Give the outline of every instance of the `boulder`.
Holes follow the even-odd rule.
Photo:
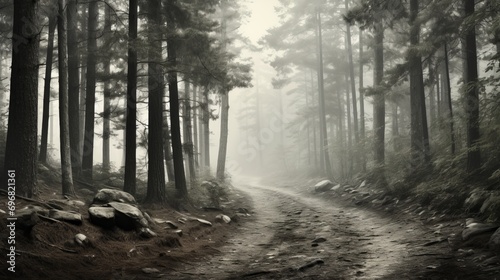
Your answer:
[[[93,200],[93,204],[106,204],[112,202],[119,202],[131,204],[135,205],[137,204],[135,198],[130,194],[126,192],[118,190],[112,189],[105,189],[107,188],[99,190],[99,191],[95,196]]]
[[[110,207],[106,207],[94,206],[88,209],[89,217],[91,222],[94,224],[104,228],[113,228],[115,225],[115,212],[114,208]]]
[[[489,197],[485,200],[481,207],[480,212],[484,214],[487,214],[491,220],[496,220],[500,218],[500,192],[496,191],[490,193]]]
[[[488,197],[488,192],[483,190],[477,189],[476,189],[471,192],[469,196],[465,201],[465,206],[468,212],[479,212],[483,204]]]
[[[339,184],[336,185],[331,188],[332,192],[333,191],[340,193],[344,191],[344,188]]]
[[[493,250],[500,251],[500,228],[498,228],[493,234],[490,238],[489,243],[488,241],[488,246]]]
[[[85,205],[85,202],[79,200],[59,199],[52,199],[54,200],[49,200],[47,203],[52,206],[56,205],[59,210],[69,209],[74,208],[72,209],[77,209]]]
[[[314,187],[314,191],[317,192],[324,192],[330,190],[334,186],[332,182],[329,180],[325,180],[318,182]]]
[[[499,227],[500,226],[491,224],[475,223],[471,223],[463,230],[462,234],[462,238],[464,241],[469,239],[475,236],[490,232],[493,232],[499,228]]]
[[[128,230],[144,228],[148,228],[148,223],[142,212],[136,207],[129,204],[118,202],[112,202],[108,203],[111,207],[115,209],[115,224],[119,227],[123,229]]]
[[[49,217],[56,220],[63,221],[74,224],[81,225],[82,223],[82,217],[80,213],[73,211],[65,211],[53,209],[52,208],[49,212]]]

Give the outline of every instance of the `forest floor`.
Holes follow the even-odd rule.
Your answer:
[[[423,210],[410,199],[391,206],[356,205],[352,202],[355,194],[331,192],[315,193],[312,188],[316,182],[276,182],[264,183],[248,178],[233,184],[223,211],[210,212],[191,209],[189,213],[182,213],[169,209],[143,209],[155,217],[176,222],[184,234],[180,237],[171,230],[158,225],[151,228],[160,236],[148,240],[142,239],[133,232],[100,229],[89,223],[85,207],[80,211],[86,220],[81,226],[43,221],[35,226],[30,236],[24,236],[20,230],[16,237],[16,273],[7,272],[3,264],[0,279],[373,279],[493,279],[500,274],[500,262],[497,255],[476,245],[485,243],[481,236],[466,243],[460,239],[466,216],[436,215],[430,211]],[[84,248],[73,245],[71,241],[77,233],[84,233],[92,242],[92,246]],[[187,215],[197,217],[213,222],[213,226],[206,226],[195,221],[182,224],[175,221]],[[234,218],[229,224],[215,222],[215,216],[221,212]],[[4,244],[3,249],[7,248],[6,219],[2,218],[0,238]],[[48,200],[61,195],[44,188],[40,200]],[[17,199],[17,208],[31,203]],[[0,205],[5,208],[6,196],[0,196]],[[71,253],[60,249],[71,249]]]

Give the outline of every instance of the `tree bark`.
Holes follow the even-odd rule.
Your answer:
[[[129,0],[129,7],[128,54],[127,90],[126,115],[125,144],[125,166],[124,191],[128,192],[135,196],[136,190],[136,128],[137,107],[136,109],[137,89],[137,53],[136,46],[138,23],[138,0]]]
[[[71,156],[69,124],[68,75],[67,44],[66,15],[63,11],[66,7],[66,0],[58,0],[58,56],[59,78],[59,109],[60,131],[60,150],[61,162],[62,184],[62,191],[63,195],[75,195],[73,184],[72,170],[71,165]]]
[[[366,172],[366,162],[367,162],[365,150],[365,123],[364,100],[364,94],[363,90],[364,77],[363,46],[363,33],[361,29],[359,32],[359,86],[360,96],[359,100],[360,104],[360,138],[361,146],[360,146],[362,157],[361,155],[362,166],[362,170]]]
[[[164,81],[162,67],[159,63],[163,60],[161,55],[162,51],[161,34],[158,30],[162,25],[161,4],[161,0],[153,0],[148,2],[148,98],[148,161],[148,177],[146,201],[156,203],[154,202],[162,203],[166,202],[163,146],[163,119],[162,102],[164,91]]]
[[[15,170],[15,182],[17,194],[27,197],[32,197],[36,191],[37,179],[37,122],[38,90],[38,73],[39,29],[37,19],[37,1],[13,1],[14,9],[12,40],[11,91],[9,105],[9,111],[7,137],[5,156],[4,172],[0,177],[4,178],[3,188],[7,188],[9,170]]]
[[[165,99],[165,106],[164,123],[164,127],[163,131],[164,135],[164,150],[165,162],[168,180],[170,182],[175,182],[175,173],[173,160],[171,148],[171,133],[169,125],[167,119],[168,118],[166,102],[166,97]]]
[[[465,92],[466,107],[467,137],[467,172],[472,173],[477,172],[481,166],[480,139],[479,108],[478,80],[477,57],[476,36],[475,25],[467,29],[464,42],[465,56],[465,75],[464,83],[466,87]],[[464,0],[464,7],[465,17],[473,16],[475,9],[475,0]]]
[[[354,67],[352,46],[350,25],[351,24],[347,23],[346,30],[346,39],[348,55],[349,67],[349,73],[351,92],[352,95],[353,119],[354,138],[356,147],[355,148],[355,158],[350,161],[355,160],[359,165],[359,157],[358,153],[360,141],[359,134],[358,121],[358,117],[357,102],[355,80]],[[348,3],[349,0],[345,0],[345,7],[347,11],[349,7]]]
[[[68,44],[67,48],[68,52],[68,97],[69,119],[69,125],[70,147],[72,172],[73,176],[77,178],[80,176],[81,170],[80,136],[80,131],[79,98],[80,79],[79,78],[79,60],[77,30],[77,11],[76,0],[68,0],[66,9],[67,17],[67,36]]]
[[[318,8],[316,16],[318,31],[318,47],[319,51],[318,56],[318,78],[320,119],[320,131],[322,131],[321,147],[321,151],[324,156],[325,174],[329,179],[333,179],[333,172],[330,161],[328,139],[326,122],[325,101],[324,91],[323,70],[323,59],[322,36],[322,32],[321,13]]]
[[[416,22],[419,11],[419,4],[418,0],[410,0],[410,48],[409,55],[410,87],[411,119],[411,162],[413,171],[426,167],[430,161],[430,155],[428,133],[426,112],[425,105],[425,98],[422,67],[421,56],[416,49],[419,43],[420,29],[420,24]]]
[[[94,135],[95,96],[96,86],[96,62],[97,40],[98,3],[96,0],[92,0],[89,2],[88,15],[88,35],[87,46],[88,50],[87,57],[86,92],[85,109],[85,123],[84,140],[82,160],[82,174],[84,179],[88,181],[92,181],[93,165]]]
[[[198,116],[199,112],[198,107],[199,109],[198,102],[198,89],[197,85],[193,84],[193,107],[192,105],[193,117],[192,119],[193,123],[193,144],[194,164],[197,169],[199,166],[199,147],[198,142],[199,144],[198,138],[199,140],[198,125]]]
[[[179,108],[180,108],[177,75],[177,43],[175,37],[175,29],[174,20],[167,16],[167,25],[168,29],[167,36],[167,43],[168,63],[170,67],[168,71],[169,96],[172,144],[172,151],[174,163],[175,180],[175,184],[178,195],[183,199],[186,198],[188,194],[187,190],[183,158],[180,123]],[[170,4],[173,0],[169,0]]]
[[[229,102],[229,93],[227,90],[223,90],[221,98],[222,99],[221,108],[221,113],[220,117],[221,121],[221,127],[219,147],[217,166],[216,173],[216,177],[221,180],[225,180],[225,168],[227,149],[228,127]]]
[[[103,93],[104,97],[103,102],[103,153],[102,164],[103,172],[108,173],[110,170],[110,137],[111,133],[110,128],[110,122],[111,106],[110,101],[111,97],[110,78],[109,78],[111,70],[110,56],[106,56],[103,61],[104,75]],[[110,6],[106,4],[105,12],[104,35],[105,45],[111,38],[111,15]]]
[[[453,112],[451,96],[451,87],[449,71],[449,65],[448,52],[447,43],[445,43],[443,47],[444,55],[444,64],[442,76],[443,90],[443,96],[446,96],[446,117],[449,124],[450,132],[450,151],[453,156],[456,151],[456,147],[455,132],[454,125]]]
[[[376,179],[380,184],[384,184],[385,180],[385,112],[385,96],[383,92],[378,91],[374,96],[373,110],[374,114],[373,126],[374,134],[374,158],[376,166],[375,171],[377,179]],[[383,24],[377,21],[374,25],[374,84],[375,88],[382,86],[384,67],[384,52],[383,48],[384,34]]]
[[[203,93],[204,102],[204,106],[203,129],[204,136],[203,138],[204,144],[203,142],[204,156],[204,165],[208,172],[210,172],[210,117],[209,96],[209,91],[207,87],[206,87]]]
[[[48,137],[48,132],[50,113],[50,97],[51,99],[50,85],[52,77],[53,52],[54,40],[55,29],[57,25],[57,15],[55,14],[49,16],[48,39],[47,47],[46,66],[44,86],[43,104],[42,121],[41,140],[39,160],[42,163],[47,163]]]
[[[190,85],[189,80],[185,78],[184,84],[185,82],[184,109],[185,136],[184,143],[185,152],[187,155],[187,165],[188,163],[190,182],[193,183],[196,179],[196,173],[194,159],[194,146],[192,137],[192,133],[193,129],[192,129],[191,106],[191,89]]]

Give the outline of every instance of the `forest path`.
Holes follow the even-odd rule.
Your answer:
[[[219,248],[221,253],[196,263],[187,264],[184,268],[168,275],[165,279],[404,279],[455,279],[455,276],[462,276],[456,279],[465,279],[461,268],[454,265],[447,242],[440,242],[430,246],[422,245],[436,239],[433,228],[428,228],[415,221],[385,217],[378,213],[345,205],[341,201],[328,200],[295,190],[262,185],[248,182],[244,184],[235,183],[236,188],[250,197],[253,203],[253,214],[250,221],[244,223],[241,229],[227,240],[227,245]]]

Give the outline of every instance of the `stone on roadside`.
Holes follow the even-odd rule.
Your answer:
[[[60,210],[52,209],[49,212],[49,217],[56,220],[63,221],[74,224],[79,225],[83,224],[82,223],[82,217],[80,213],[73,211],[64,211]]]
[[[471,223],[463,230],[462,234],[462,238],[464,241],[469,239],[475,236],[485,233],[493,232],[499,228],[499,226],[497,225],[489,224],[475,223]]]
[[[193,219],[195,220],[202,224],[206,226],[212,226],[212,223],[206,220],[198,218],[195,218],[197,219]]]
[[[314,186],[314,191],[317,192],[325,192],[329,190],[334,186],[332,182],[329,180],[323,180],[319,182]]]
[[[119,202],[131,204],[136,205],[137,203],[134,197],[130,194],[126,192],[118,190],[105,188],[100,190],[99,191],[95,196],[93,200],[93,204],[106,204],[112,202]]]
[[[229,224],[231,222],[231,218],[229,216],[222,214],[220,214],[215,217],[215,220],[222,223],[223,222],[227,224]]]
[[[74,239],[77,244],[81,246],[86,246],[91,243],[90,242],[88,238],[83,234],[79,233],[75,235]]]
[[[119,227],[126,230],[139,229],[144,227],[146,228],[148,227],[148,223],[142,212],[136,207],[129,204],[118,202],[111,202],[107,203],[115,210],[115,224]]]
[[[114,208],[110,207],[93,206],[88,209],[89,217],[91,222],[96,225],[105,228],[113,228],[115,225],[115,212]]]

